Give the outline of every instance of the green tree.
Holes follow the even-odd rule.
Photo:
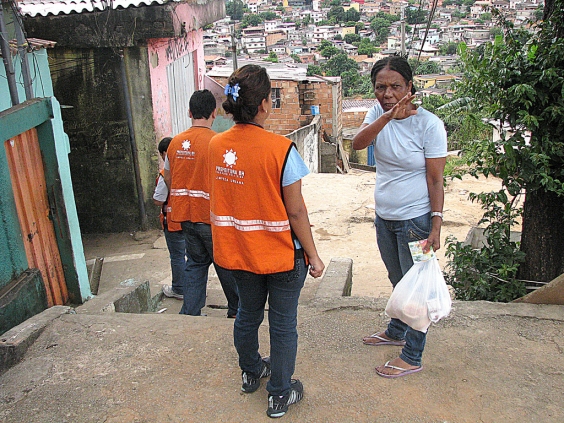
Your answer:
[[[365,98],[373,98],[374,96],[373,92],[373,88],[371,80],[370,75],[360,75],[355,80],[352,86],[347,87],[347,96],[355,96],[359,95]],[[350,72],[355,72],[353,71],[347,71]]]
[[[408,61],[415,75],[422,75],[437,74],[441,72],[441,69],[438,63],[434,62],[426,61],[419,62],[414,58],[409,58]]]
[[[350,8],[345,12],[344,19],[347,22],[358,22],[360,19],[360,14],[357,10],[353,8]]]
[[[278,15],[275,13],[271,11],[265,11],[267,12],[262,12],[258,15],[264,20],[274,20],[278,18]]]
[[[344,38],[345,42],[349,44],[351,44],[355,42],[359,42],[361,41],[361,37],[357,34],[346,34]]]
[[[346,53],[340,53],[335,55],[329,59],[326,63],[321,66],[323,70],[327,76],[338,76],[342,75],[345,71],[355,71],[357,74],[359,70],[359,65],[352,59],[348,57]]]
[[[341,6],[333,6],[331,8],[327,14],[327,19],[329,20],[333,19],[335,23],[344,22],[345,20],[345,12],[343,7]]]
[[[381,11],[374,16],[376,17],[385,19],[391,23],[396,22],[400,20],[400,16],[396,15],[389,14]]]
[[[290,56],[294,61],[296,63],[301,63],[301,59],[300,58],[297,54],[293,53],[295,54],[291,54]]]
[[[564,273],[564,256],[561,252],[561,240],[559,235],[564,233],[564,114],[564,0],[546,0],[543,19],[534,32],[516,29],[494,10],[493,14],[504,31],[505,37],[498,36],[493,44],[489,43],[474,51],[462,50],[462,58],[465,64],[465,78],[459,89],[461,94],[473,99],[477,108],[499,124],[504,124],[510,129],[495,143],[488,139],[468,145],[466,158],[472,165],[472,174],[492,175],[502,179],[503,190],[496,194],[498,200],[485,196],[482,202],[507,211],[502,215],[507,222],[516,205],[510,199],[525,193],[522,220],[522,234],[519,252],[524,254],[524,262],[514,271],[514,264],[509,263],[512,273],[501,266],[496,276],[506,273],[505,285],[515,279],[515,274],[522,280],[547,282]],[[507,237],[500,238],[503,242],[495,239],[501,251],[507,244]],[[494,225],[500,221],[489,214]]]
[[[368,55],[370,58],[376,52],[380,49],[374,45],[368,38],[363,38],[360,42],[358,46],[358,54],[361,55]]]
[[[263,23],[263,19],[258,15],[254,14],[250,13],[252,14],[246,14],[243,18],[241,22],[241,26],[242,28],[258,26]]]
[[[365,29],[365,25],[364,22],[356,22],[355,27],[355,31],[357,34]]]
[[[448,42],[448,43],[440,45],[439,50],[440,54],[443,55],[454,55],[457,53],[458,43],[454,42]]]
[[[308,65],[306,76],[322,75],[323,73],[323,71],[321,67],[317,65]]]
[[[375,37],[374,44],[380,45],[387,41],[387,38],[390,33],[391,22],[383,18],[376,17],[371,21],[370,27],[374,31]]]
[[[318,45],[318,50],[322,56],[328,59],[340,53],[342,51],[336,47],[330,42],[326,40],[322,40],[319,46]]]
[[[453,18],[460,19],[466,18],[468,15],[468,13],[463,11],[457,10],[456,10],[451,13],[451,14]]]
[[[226,1],[226,14],[231,17],[232,20],[241,20],[245,11],[248,11],[248,9],[244,3],[240,0],[235,0],[231,1]]]
[[[542,4],[538,6],[534,13],[534,20],[536,21],[540,21],[543,17],[543,8]]]
[[[420,9],[416,7],[407,7],[405,10],[406,23],[414,25],[415,24],[421,24],[427,21],[428,11],[426,10]]]
[[[268,57],[262,60],[268,61],[274,63],[278,63],[278,57],[276,53],[274,52],[270,52]]]
[[[501,28],[496,26],[497,27],[491,27],[489,31],[491,39],[495,39],[498,36],[502,36],[503,34],[503,32]]]

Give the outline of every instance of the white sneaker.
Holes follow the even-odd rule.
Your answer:
[[[174,292],[171,285],[163,285],[162,287],[162,291],[165,296],[169,298],[175,298],[181,300],[183,300],[183,295],[178,293]]]

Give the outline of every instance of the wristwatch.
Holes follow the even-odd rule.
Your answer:
[[[442,221],[443,219],[443,213],[441,212],[431,212],[431,217],[433,217],[437,216],[441,218]]]

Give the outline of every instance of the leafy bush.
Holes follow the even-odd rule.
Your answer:
[[[484,231],[485,245],[477,249],[458,241],[452,235],[446,239],[446,249],[447,265],[445,269],[445,276],[447,283],[454,287],[457,299],[464,300],[483,300],[501,302],[509,302],[526,294],[525,282],[515,278],[520,264],[524,261],[525,255],[520,249],[520,242],[511,241],[511,228],[517,223],[517,219],[521,216],[522,209],[513,207],[516,197],[510,202],[504,189],[497,192],[470,194],[470,200],[480,202],[485,212],[478,225],[487,224]]]

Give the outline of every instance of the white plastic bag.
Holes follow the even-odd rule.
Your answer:
[[[395,287],[385,309],[386,313],[389,317],[399,319],[414,329],[425,333],[432,322],[436,323],[449,314],[451,309],[451,298],[441,270],[436,257],[429,260],[415,263]]]

